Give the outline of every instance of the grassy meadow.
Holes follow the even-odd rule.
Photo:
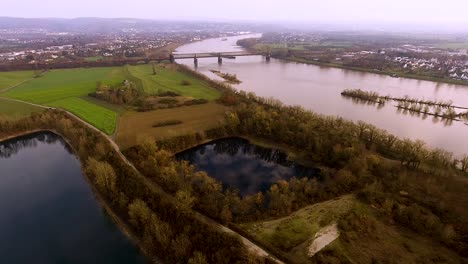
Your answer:
[[[109,85],[117,85],[126,80],[132,81],[146,94],[155,94],[166,91],[175,91],[187,98],[214,100],[220,97],[220,92],[210,87],[203,81],[178,71],[177,65],[163,64],[157,64],[157,75],[153,75],[152,64],[130,66],[90,68],[60,69],[48,71],[38,78],[34,78],[34,71],[0,72],[0,97],[5,97],[33,103],[65,109],[73,113],[108,134],[112,134],[116,131],[117,117],[125,112],[124,107],[108,103],[88,96],[88,94],[95,91],[97,82]],[[184,131],[189,132],[188,128],[180,130],[184,127],[194,126],[194,130],[207,127],[206,123],[217,122],[216,116],[220,113],[219,108],[210,104],[205,110],[206,114],[202,114],[198,111],[182,118],[186,122],[186,126],[172,128],[162,134],[166,136],[177,135]],[[139,130],[132,130],[131,123],[124,134],[128,137],[128,133],[139,133]],[[186,115],[185,110],[174,110],[176,116]],[[134,112],[129,120],[138,119],[138,123],[142,122]],[[161,119],[166,111],[161,111],[162,114],[156,114],[156,119]],[[3,109],[11,108],[4,104]],[[126,127],[127,122],[123,122],[123,126]],[[20,107],[10,107],[15,110]],[[191,115],[194,120],[189,120]],[[29,112],[26,108],[23,112]],[[214,111],[211,115],[209,111]],[[162,128],[156,133],[161,132]],[[209,120],[214,116],[213,120]]]
[[[333,200],[308,206],[299,210],[288,216],[270,221],[241,224],[240,226],[247,232],[254,235],[256,239],[273,246],[282,251],[292,259],[302,260],[305,264],[308,258],[307,253],[307,249],[318,230],[332,223],[336,223],[338,219],[350,211],[357,203],[355,198],[351,195],[347,195]]]
[[[54,107],[66,109],[94,126],[98,128],[107,134],[110,135],[114,133],[116,128],[117,117],[117,113],[109,109],[103,107],[99,105],[91,103],[89,101],[79,98],[71,97],[55,101],[49,104]]]
[[[359,201],[352,195],[347,195],[305,207],[285,217],[268,221],[240,224],[239,226],[248,233],[253,235],[257,240],[274,247],[296,263],[311,263],[311,259],[308,255],[308,248],[311,244],[317,231],[326,226],[336,222],[341,233],[338,238],[323,249],[318,255],[323,254],[328,255],[327,250],[333,251],[334,256],[338,255],[341,260],[349,260],[344,263],[380,263],[379,259],[388,259],[389,250],[392,252],[392,259],[397,263],[428,263],[427,260],[438,258],[446,263],[457,263],[459,257],[453,252],[434,241],[406,229],[401,228],[380,218],[376,210]],[[354,216],[353,220],[348,220],[346,226],[349,230],[343,230],[343,219],[348,218],[351,212]],[[349,228],[349,223],[362,226]]]
[[[106,68],[84,68],[53,70],[46,73],[42,76],[23,83],[1,94],[0,95],[6,97],[33,103],[61,108],[70,111],[101,130],[108,134],[112,134],[115,130],[117,117],[117,113],[111,109],[91,103],[80,98],[95,90],[97,81],[111,85],[121,83],[126,77],[125,72],[122,67],[110,67]],[[1,89],[7,86],[0,86]]]
[[[108,84],[115,84],[123,81],[125,77],[121,68],[108,67],[110,68],[83,68],[73,69],[53,70],[44,74],[43,76],[22,84],[2,94],[2,96],[39,104],[49,104],[55,101],[71,97],[78,97],[86,95],[95,90],[98,81]]]
[[[13,72],[0,72],[0,92],[5,91],[9,89],[34,78],[34,75],[33,71],[17,71]]]
[[[223,105],[212,103],[189,106],[167,109],[157,110],[146,112],[128,112],[121,116],[119,123],[119,128],[116,137],[116,141],[120,147],[125,148],[143,142],[146,138],[151,137],[157,139],[161,139],[200,132],[214,127],[224,120],[224,116],[226,109]],[[182,122],[176,125],[157,127],[153,125],[172,120],[177,120]]]
[[[180,93],[182,96],[189,97],[196,99],[206,99],[211,101],[219,98],[220,92],[212,88],[206,83],[203,81],[178,71],[177,72],[176,65],[166,64],[157,64],[156,69],[157,74],[153,75],[152,65],[144,64],[142,65],[132,66],[128,66],[128,70],[131,75],[140,80],[142,87],[147,94],[155,94],[166,91],[172,91]],[[182,81],[187,81],[191,85],[184,85]]]
[[[35,112],[39,112],[45,109],[39,107],[19,102],[12,101],[5,99],[0,98],[0,119],[16,120],[17,119],[28,116],[32,113]]]

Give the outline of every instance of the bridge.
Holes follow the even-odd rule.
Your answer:
[[[198,63],[198,59],[201,58],[218,58],[218,63],[221,64],[223,59],[224,58],[231,59],[235,59],[236,57],[245,56],[251,56],[260,55],[265,56],[267,61],[269,61],[271,57],[270,53],[251,52],[245,51],[240,51],[236,52],[221,52],[199,53],[173,53],[171,54],[169,60],[174,63],[176,59],[194,59],[194,62],[196,66]]]

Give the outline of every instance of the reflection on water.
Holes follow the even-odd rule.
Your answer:
[[[96,201],[90,188],[82,175],[79,161],[71,154],[71,150],[59,136],[51,133],[38,133],[22,137],[0,143],[0,263],[147,263],[137,249],[116,227]]]
[[[431,146],[442,148],[460,155],[468,152],[468,127],[461,122],[454,122],[449,126],[445,126],[446,122],[439,119],[440,124],[434,125],[432,118],[423,118],[416,116],[398,114],[393,106],[389,104],[377,108],[371,105],[357,105],[341,96],[341,92],[346,89],[359,89],[378,92],[380,94],[390,94],[394,97],[402,97],[406,95],[410,97],[428,100],[452,100],[455,105],[465,105],[468,100],[468,86],[447,84],[402,78],[395,78],[388,76],[327,67],[322,67],[273,59],[268,64],[262,56],[249,56],[223,61],[222,65],[218,65],[216,58],[199,59],[197,70],[214,79],[221,79],[209,71],[213,69],[234,74],[242,81],[236,88],[265,97],[273,97],[291,105],[300,105],[307,109],[327,115],[338,116],[355,121],[361,120],[372,124],[402,138],[420,139],[426,142]],[[178,52],[238,51],[243,49],[235,45],[237,40],[248,36],[230,37],[225,42],[220,39],[213,39],[185,45],[177,49]],[[193,60],[177,60],[177,62],[193,67]]]
[[[15,138],[15,139],[3,142],[0,142],[0,158],[8,158],[16,154],[21,150],[25,148],[34,149],[39,143],[54,144],[60,144],[64,148],[71,154],[71,148],[66,144],[58,137],[50,133],[38,132]]]
[[[294,162],[288,160],[286,154],[278,150],[265,148],[251,144],[246,140],[238,138],[230,138],[215,141],[183,152],[176,155],[176,158],[180,160],[186,160],[193,164],[200,170],[206,171],[209,175],[222,182],[224,187],[231,187],[239,190],[240,195],[247,195],[256,193],[262,191],[268,190],[270,186],[280,180],[288,180],[295,176],[299,178],[304,177],[316,177],[320,174],[318,169],[304,167]]]
[[[456,120],[442,117],[438,116],[434,116],[434,114],[417,112],[418,111],[412,111],[405,108],[401,108],[396,106],[390,103],[388,105],[394,107],[397,114],[420,118],[420,119],[425,120],[429,117],[432,117],[432,124],[441,124],[444,126],[449,126],[453,125],[454,121],[457,122],[464,122],[461,120]],[[342,96],[344,98],[350,101],[354,104],[358,105],[375,107],[378,111],[384,108],[387,104],[382,104],[375,102],[359,98]]]

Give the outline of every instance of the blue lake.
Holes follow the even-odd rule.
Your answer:
[[[103,210],[95,198],[90,187],[83,176],[79,160],[72,153],[70,149],[60,137],[51,133],[37,133],[0,143],[0,263],[143,263],[147,263],[145,258],[133,243],[123,235]]]

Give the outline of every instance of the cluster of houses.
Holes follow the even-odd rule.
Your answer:
[[[211,37],[217,37],[219,34],[200,32],[163,32],[141,33],[130,32],[126,33],[88,36],[76,35],[65,35],[61,36],[46,34],[30,39],[27,44],[21,39],[10,39],[8,44],[15,48],[8,49],[6,48],[0,49],[0,64],[16,63],[23,64],[47,63],[86,60],[87,58],[102,59],[109,57],[135,57],[144,56],[145,52],[174,43],[185,43]],[[0,43],[7,40],[0,32]]]
[[[389,60],[405,69],[420,70],[437,71],[447,73],[449,78],[460,80],[468,80],[468,61],[460,59],[441,60],[437,58],[426,59],[405,57],[396,57],[392,58],[388,57]]]

